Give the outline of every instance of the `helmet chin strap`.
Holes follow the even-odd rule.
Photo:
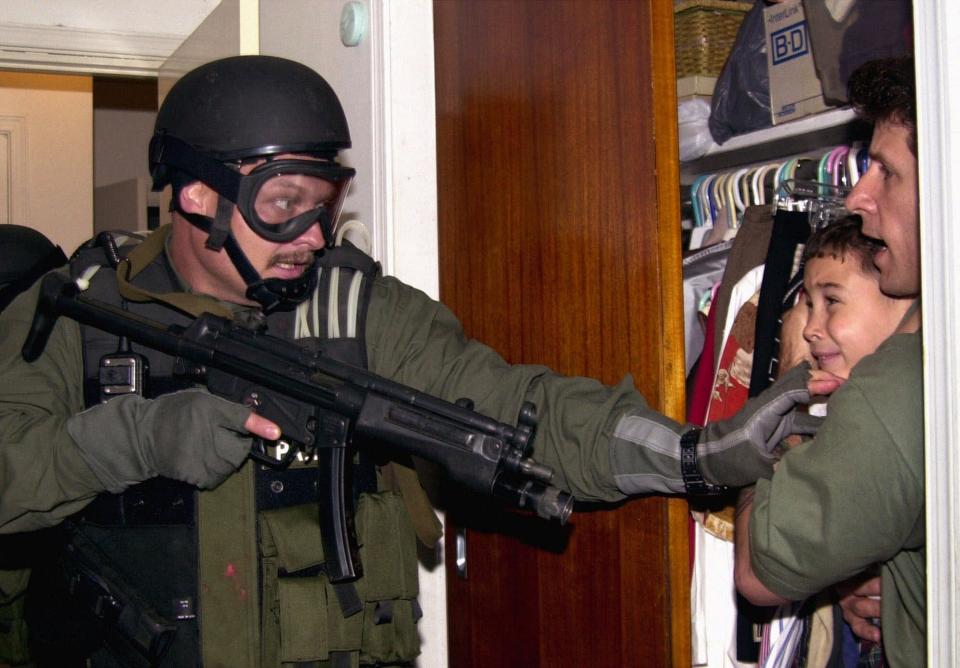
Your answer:
[[[298,278],[292,279],[262,278],[243,252],[230,230],[229,224],[234,205],[223,196],[218,196],[218,204],[216,218],[183,211],[178,205],[176,211],[193,225],[209,235],[205,246],[215,251],[225,251],[247,287],[245,296],[260,305],[264,314],[293,309],[310,295],[316,284],[315,260]]]

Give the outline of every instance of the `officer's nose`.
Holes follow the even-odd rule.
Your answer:
[[[301,236],[294,240],[295,245],[308,247],[314,251],[322,249],[325,245],[325,241],[319,221],[309,227]]]

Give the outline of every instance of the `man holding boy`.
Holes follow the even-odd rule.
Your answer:
[[[847,382],[831,396],[829,414],[815,439],[787,453],[772,478],[759,480],[753,491],[743,493],[738,508],[738,527],[749,526],[749,572],[739,574],[738,587],[754,604],[769,605],[803,599],[880,564],[884,650],[890,666],[919,666],[925,663],[925,524],[922,357],[918,314],[915,308],[892,337],[856,366]],[[870,62],[855,72],[850,81],[851,101],[864,118],[875,123],[868,169],[847,198],[847,208],[863,218],[862,232],[878,244],[874,257],[881,290],[890,297],[920,298],[919,228],[913,59]]]

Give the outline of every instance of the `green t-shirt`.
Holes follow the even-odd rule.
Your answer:
[[[758,480],[750,527],[752,565],[758,578],[772,591],[788,599],[801,600],[880,563],[882,576],[882,630],[886,655],[891,666],[917,667],[925,663],[925,524],[922,357],[920,333],[894,336],[855,367],[848,382],[829,399],[829,415],[815,438],[787,453],[771,480]]]

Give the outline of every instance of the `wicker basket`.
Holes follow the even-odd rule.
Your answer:
[[[740,2],[729,0],[685,0],[675,5],[675,44],[677,77],[681,78],[695,75],[715,77],[719,75],[733,45],[740,25],[745,15],[753,6],[753,2]]]

